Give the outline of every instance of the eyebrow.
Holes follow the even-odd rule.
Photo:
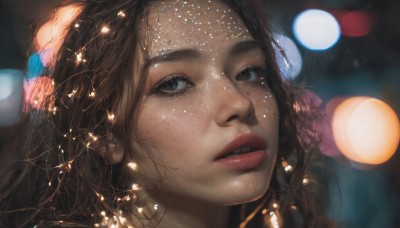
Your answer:
[[[186,59],[192,59],[199,58],[200,54],[198,50],[196,49],[181,49],[176,51],[168,52],[163,52],[153,57],[148,60],[146,65],[149,66],[159,63],[175,61]]]
[[[181,50],[172,51],[170,52],[166,51],[159,54],[149,59],[146,64],[146,67],[159,63],[169,62],[182,60],[187,59],[192,59],[199,58],[200,56],[200,52],[196,49],[179,49]],[[261,49],[260,46],[257,41],[253,40],[248,40],[241,42],[237,43],[230,49],[229,54],[235,56],[251,51],[255,49]]]
[[[235,56],[251,51],[255,49],[261,49],[261,48],[258,42],[254,40],[245,40],[247,41],[240,42],[235,44],[231,49],[229,53],[231,55]]]

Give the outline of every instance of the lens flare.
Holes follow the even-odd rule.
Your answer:
[[[389,105],[382,101],[371,97],[352,97],[340,103],[333,114],[332,125],[335,142],[342,153],[348,158],[356,162],[374,165],[384,163],[393,156],[399,144],[400,134],[400,129],[399,120],[395,112]]]

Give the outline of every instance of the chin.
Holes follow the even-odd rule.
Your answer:
[[[230,186],[228,190],[225,191],[225,195],[223,193],[220,199],[223,200],[222,204],[228,206],[247,203],[255,201],[259,199],[264,196],[268,189],[269,185],[269,178],[264,177],[263,181],[259,179],[256,181],[238,181]]]

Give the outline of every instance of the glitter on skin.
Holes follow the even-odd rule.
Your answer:
[[[177,49],[182,48],[182,44],[189,47],[194,46],[198,47],[200,52],[207,51],[213,55],[212,60],[214,62],[220,58],[218,51],[209,44],[213,42],[222,36],[227,40],[232,40],[247,39],[252,36],[239,17],[233,17],[230,9],[226,10],[220,2],[211,0],[204,5],[200,5],[190,1],[160,2],[153,6],[157,9],[158,14],[151,15],[149,20],[154,22],[153,30],[155,31],[150,40],[154,50],[160,50],[160,53],[149,53],[150,56]],[[261,116],[265,119],[275,114],[266,108],[265,113]],[[214,12],[218,12],[218,16],[210,17],[208,21],[204,22],[201,18],[206,15],[213,15]],[[265,104],[270,99],[274,99],[274,96],[268,91],[265,97]],[[216,79],[220,79],[224,72],[217,72],[212,76]],[[173,38],[166,36],[170,31],[174,31],[173,34],[177,36]],[[167,16],[172,17],[165,21],[158,19],[162,16]],[[209,39],[205,42],[197,37],[204,37],[205,33]],[[227,93],[231,93],[232,91],[225,89]],[[181,33],[186,29],[188,32]]]
[[[166,4],[163,0],[158,7],[158,14],[162,15],[173,14],[173,19],[169,19],[168,23],[158,21],[158,18],[152,18],[158,22],[158,27],[154,28],[156,32],[152,41],[155,47],[154,49],[162,50],[166,51],[170,49],[175,49],[181,46],[182,42],[191,45],[195,45],[205,49],[207,43],[202,43],[195,37],[201,37],[201,34],[207,34],[210,39],[209,42],[213,42],[214,36],[222,35],[215,31],[225,31],[227,27],[230,30],[225,34],[221,34],[234,39],[238,39],[242,38],[245,39],[249,37],[249,31],[243,26],[236,26],[244,24],[238,18],[230,16],[226,16],[232,14],[231,10],[221,10],[219,2],[208,1],[207,7],[202,6],[195,4],[191,4],[187,1],[177,1],[172,4]],[[223,12],[221,16],[205,23],[198,19],[200,16],[207,15],[212,11]],[[165,33],[170,31],[177,31],[176,34],[179,34],[175,39],[168,39],[165,43]],[[183,34],[178,33],[177,27],[181,29],[183,27],[190,27],[191,32]],[[163,40],[159,38],[163,36]],[[213,52],[216,50],[211,50],[209,51]],[[178,21],[174,23],[171,21]],[[155,53],[150,53],[151,55]]]

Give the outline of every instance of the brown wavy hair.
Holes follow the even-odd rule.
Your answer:
[[[54,85],[54,91],[42,106],[51,107],[52,111],[33,109],[29,112],[22,114],[21,120],[14,133],[16,138],[2,152],[2,161],[0,187],[0,226],[5,227],[46,226],[69,227],[92,227],[107,216],[111,218],[122,210],[127,210],[127,201],[122,199],[131,193],[130,186],[134,178],[124,162],[116,165],[107,165],[90,144],[95,136],[99,138],[112,134],[123,147],[126,152],[124,161],[128,161],[135,156],[130,141],[136,135],[130,126],[135,126],[135,117],[146,73],[141,71],[135,59],[140,55],[147,61],[147,55],[140,43],[139,31],[147,17],[150,0],[76,0],[68,3],[80,6],[82,10],[68,28],[66,36],[58,53],[54,67],[49,68]],[[320,139],[315,122],[319,117],[316,107],[302,100],[303,90],[282,79],[275,58],[272,35],[268,25],[265,10],[267,6],[259,0],[222,0],[240,16],[255,39],[263,49],[270,72],[266,81],[277,98],[280,119],[279,140],[279,156],[269,189],[265,196],[256,202],[232,207],[229,223],[229,227],[262,227],[271,211],[280,218],[280,223],[285,227],[328,227],[334,225],[324,216],[318,193],[321,186],[320,181],[310,181],[308,185],[304,185],[304,177],[313,180],[312,174],[309,169],[313,151],[317,150]],[[106,38],[98,36],[100,26],[105,23],[114,29]],[[85,64],[76,64],[76,53],[82,51]],[[148,226],[155,226],[162,215],[147,220]],[[115,17],[123,10],[127,16],[120,20]],[[138,203],[142,201],[131,195],[132,199],[129,203]],[[110,122],[110,113],[115,114],[115,118]],[[95,92],[96,96],[91,97],[87,95]],[[75,27],[73,23],[79,23],[79,27]]]

